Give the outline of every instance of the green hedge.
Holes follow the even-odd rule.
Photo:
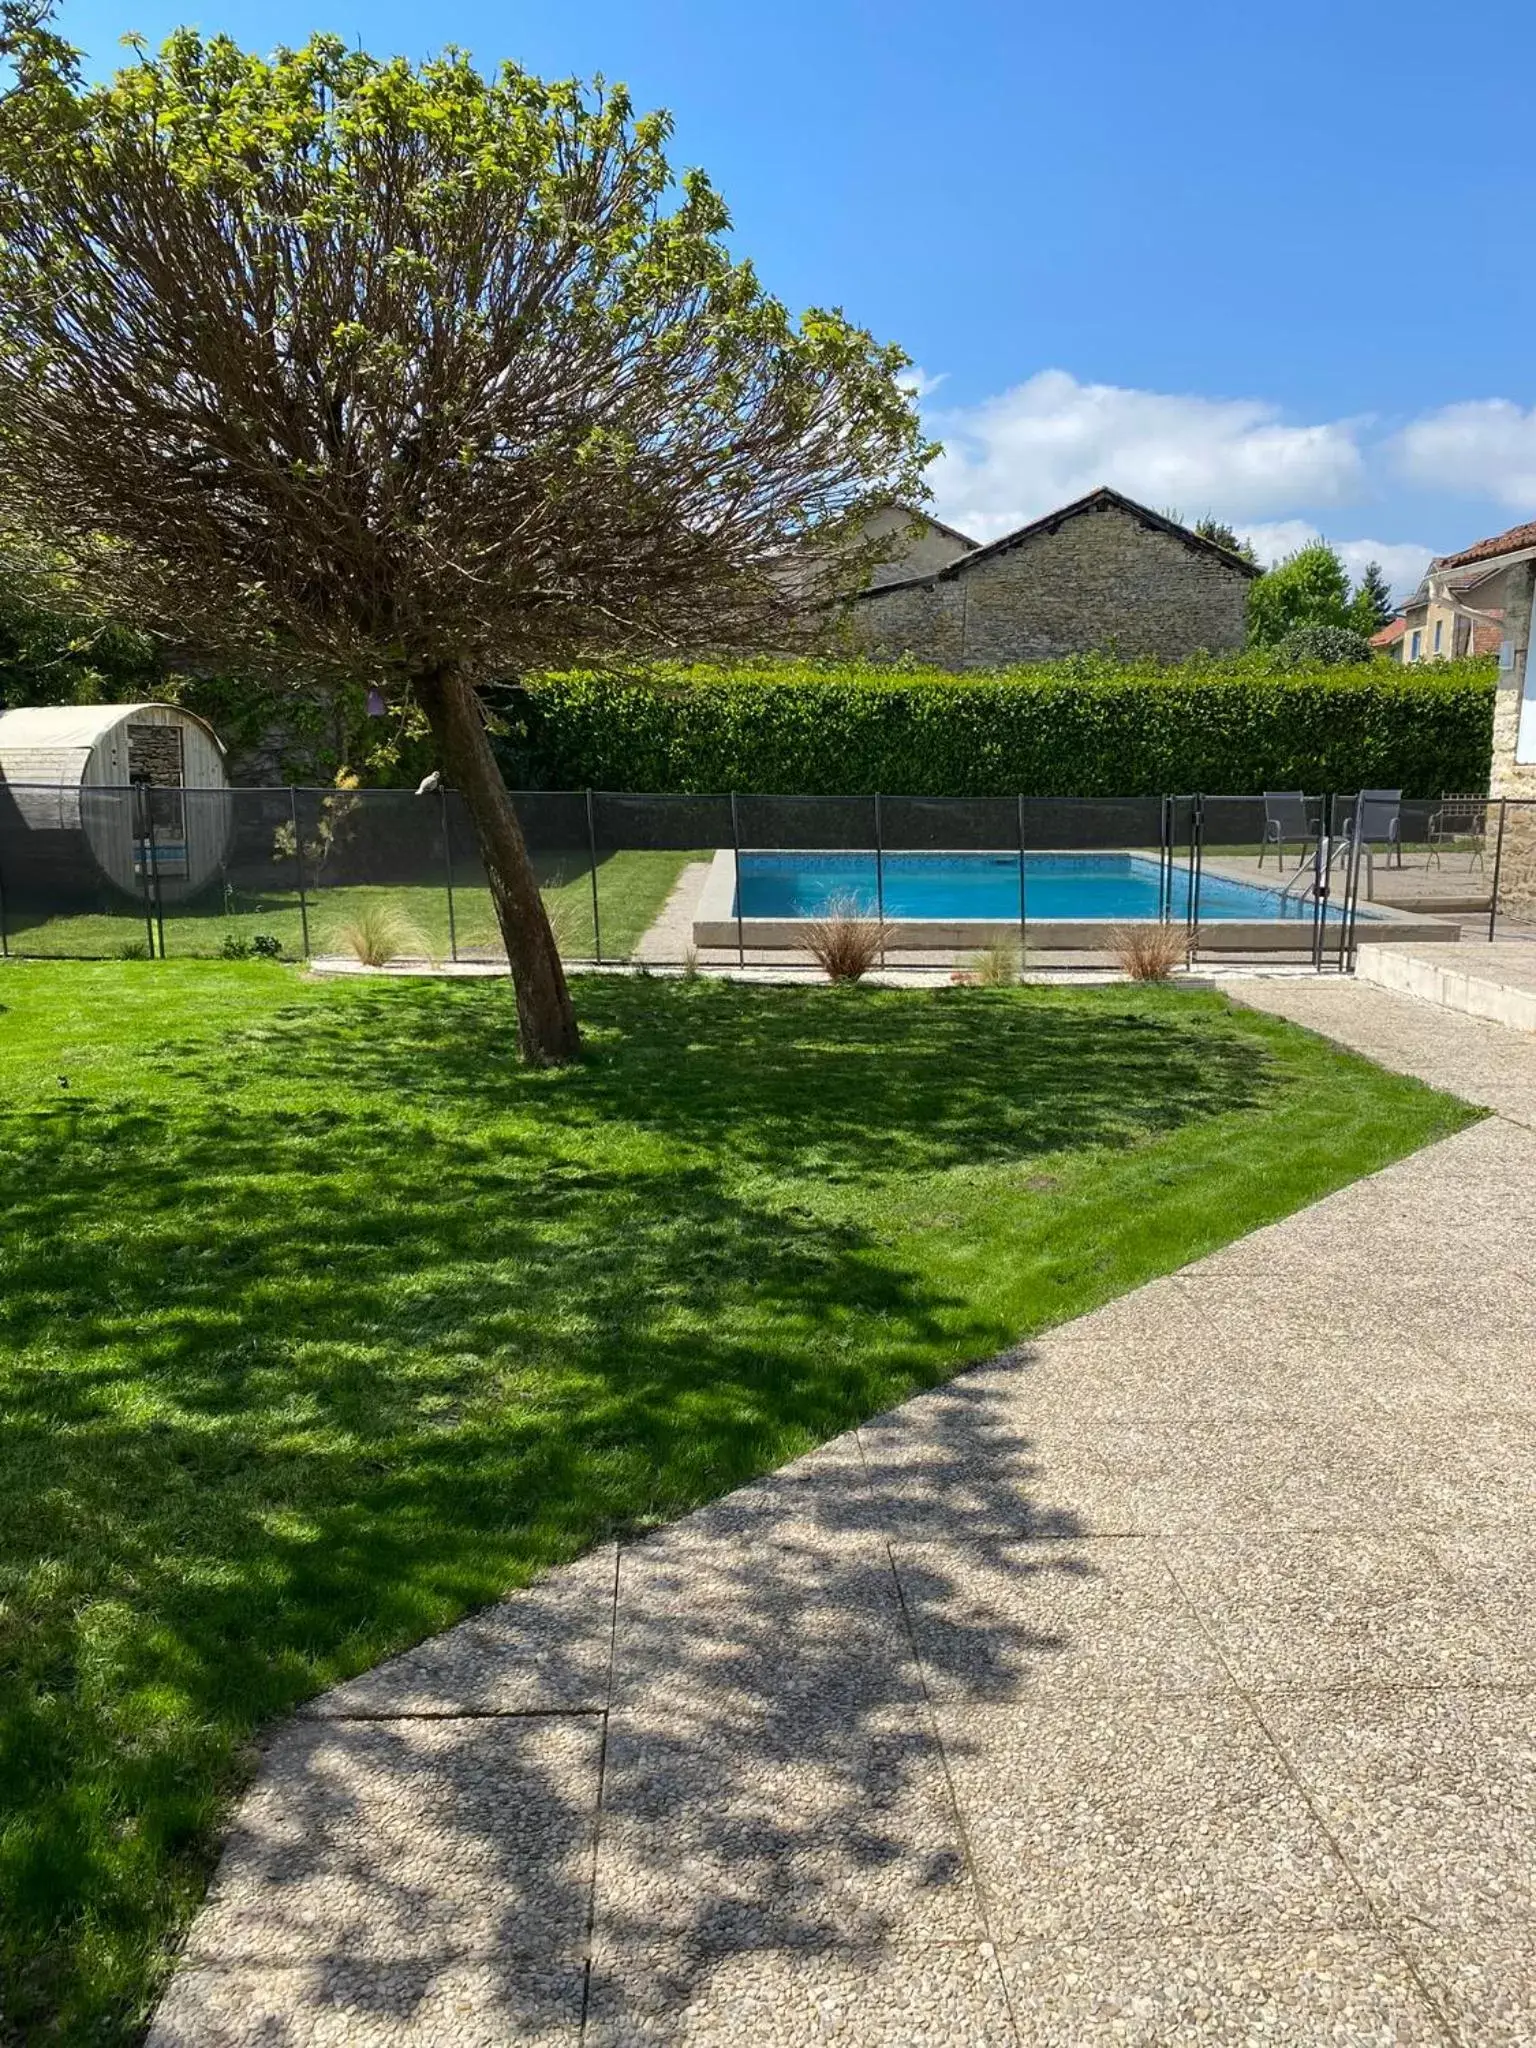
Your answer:
[[[1487,788],[1495,675],[1487,661],[1403,669],[1384,660],[1362,667],[1279,673],[1262,654],[1160,667],[1084,660],[967,676],[860,666],[659,667],[628,674],[562,673],[498,695],[504,769],[521,786],[642,791],[836,794],[1107,796],[1198,790],[1243,794],[1274,787],[1319,791],[1398,786],[1415,797]]]

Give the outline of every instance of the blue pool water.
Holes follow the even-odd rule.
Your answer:
[[[880,881],[884,915],[889,919],[1017,920],[1021,912],[1018,854],[970,853],[886,853]],[[1024,888],[1027,920],[1155,920],[1159,913],[1159,869],[1156,859],[1134,853],[1042,854],[1026,855]],[[811,918],[841,907],[871,916],[877,909],[876,859],[872,852],[743,852],[739,870],[739,915],[746,918]],[[1313,909],[1298,896],[1283,900],[1279,889],[1216,877],[1207,870],[1202,878],[1199,905],[1201,921],[1293,919],[1310,923]],[[1174,866],[1172,916],[1186,918],[1190,880],[1187,869]]]

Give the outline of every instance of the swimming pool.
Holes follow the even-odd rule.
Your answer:
[[[873,852],[742,852],[738,886],[730,914],[747,919],[808,919],[845,907],[872,916],[879,907],[888,920],[1018,922],[1020,915],[1020,862],[1016,852],[885,853],[878,876]],[[1155,921],[1160,915],[1160,872],[1157,858],[1133,853],[1040,853],[1024,857],[1024,908],[1027,921]],[[1214,874],[1207,868],[1200,881],[1200,922],[1313,921],[1313,907],[1299,889],[1288,898],[1275,888]],[[1174,864],[1170,915],[1181,922],[1189,915],[1189,870]]]

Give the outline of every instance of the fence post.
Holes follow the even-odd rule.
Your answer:
[[[1172,798],[1165,793],[1160,797],[1159,830],[1159,903],[1158,920],[1161,926],[1171,922],[1172,882]]]
[[[602,962],[600,930],[597,846],[595,831],[595,813],[593,792],[589,787],[585,793],[589,843],[592,906],[594,926],[594,959],[599,966]]]
[[[150,866],[160,958],[166,958],[162,891],[158,860],[157,836],[151,789],[146,785],[146,808],[148,819]]]
[[[9,958],[7,909],[3,873],[0,869],[0,958]]]
[[[878,792],[873,796],[875,839],[876,902],[877,923],[880,937],[880,949],[879,956],[882,969],[886,966],[886,957],[883,888],[883,836],[881,798]]]
[[[141,780],[130,784],[131,816],[130,822],[131,842],[137,849],[135,864],[140,877],[147,941],[148,957],[155,958],[155,932],[147,852],[148,826],[147,784]]]
[[[451,830],[446,783],[439,781],[440,815],[444,841],[445,879],[450,947],[450,960],[456,964],[458,960],[456,933],[456,921],[451,850]]]
[[[1314,850],[1312,957],[1315,972],[1322,973],[1326,934],[1326,926],[1331,884],[1336,797],[1335,793],[1323,792],[1318,835]]]
[[[1338,973],[1354,973],[1357,955],[1358,898],[1361,846],[1358,808],[1345,846],[1345,881],[1343,901],[1339,910]]]
[[[1024,796],[1021,791],[1016,798],[1017,814],[1019,906],[1020,970],[1022,975],[1027,961],[1026,872],[1026,813]]]
[[[303,850],[296,787],[289,784],[291,830],[293,835],[295,866],[301,924],[301,946],[303,959],[308,961],[310,957],[310,940],[307,907],[307,896]]]
[[[1499,813],[1491,887],[1488,940],[1491,945],[1495,939],[1499,900],[1499,893],[1507,811],[1507,799],[1501,798],[1499,802]]]
[[[1198,951],[1198,935],[1203,857],[1204,801],[1202,793],[1195,793],[1191,798],[1190,839],[1190,869],[1187,899],[1187,929],[1190,959],[1194,959]]]
[[[737,796],[733,790],[730,797],[735,875],[735,891],[736,921],[738,937],[738,965],[744,970],[745,965],[743,917],[741,902],[741,851]]]

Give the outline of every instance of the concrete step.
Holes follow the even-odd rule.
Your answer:
[[[1465,943],[1419,948],[1382,944],[1360,947],[1356,971],[1358,979],[1419,998],[1445,1008],[1503,1024],[1514,1030],[1536,1034],[1536,939],[1489,944]]]

